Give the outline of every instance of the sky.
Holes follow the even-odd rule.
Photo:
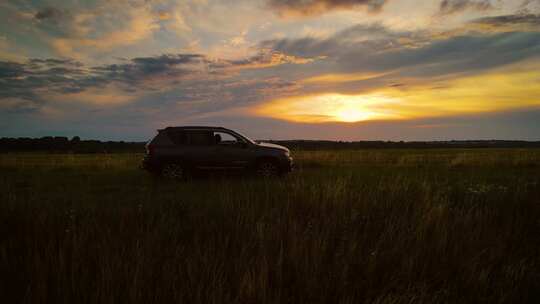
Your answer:
[[[162,0],[79,0],[5,0],[0,2],[0,137],[78,136],[89,139],[144,141],[152,137],[158,129],[169,126],[208,125],[228,127],[256,139],[399,140],[436,140],[501,139],[540,140],[540,0],[186,0],[182,1]]]

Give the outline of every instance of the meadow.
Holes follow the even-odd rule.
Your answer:
[[[143,154],[76,154],[0,153],[0,297],[3,303],[432,303],[531,303],[540,298],[540,149],[518,149],[374,150],[293,151],[298,169],[285,178],[265,180],[248,177],[209,177],[182,182],[157,179],[137,168]]]

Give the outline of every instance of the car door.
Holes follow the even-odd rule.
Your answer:
[[[211,169],[215,164],[214,158],[215,156],[213,141],[213,135],[211,131],[207,130],[187,130],[186,133],[186,139],[187,143],[184,147],[184,158],[189,164],[191,166],[198,169]]]
[[[248,165],[250,157],[250,150],[245,142],[240,138],[231,133],[224,131],[214,131],[213,134],[215,141],[215,165],[217,168],[228,169],[244,169]]]

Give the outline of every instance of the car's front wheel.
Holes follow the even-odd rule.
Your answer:
[[[256,170],[256,174],[261,177],[267,178],[279,176],[280,172],[278,166],[274,163],[270,161],[263,161],[258,164]]]
[[[186,173],[185,168],[181,165],[177,163],[169,163],[164,166],[161,171],[161,175],[166,178],[171,179],[178,180],[182,180],[186,178]]]

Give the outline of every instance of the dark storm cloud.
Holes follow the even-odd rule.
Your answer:
[[[281,13],[293,13],[307,15],[321,14],[331,10],[340,9],[349,9],[357,7],[367,7],[372,12],[376,12],[381,10],[387,0],[269,0],[268,3],[270,7]]]
[[[440,4],[439,13],[443,15],[447,15],[452,14],[459,13],[466,10],[471,10],[484,11],[488,10],[493,9],[493,6],[489,0],[443,0]]]

